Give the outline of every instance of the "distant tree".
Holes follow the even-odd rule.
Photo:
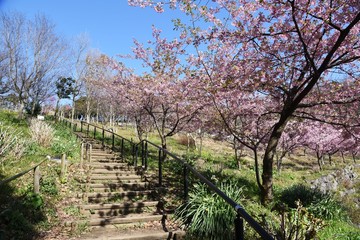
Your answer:
[[[59,108],[59,103],[61,99],[70,99],[70,98],[74,91],[75,80],[73,78],[69,77],[60,77],[56,83],[56,94],[58,98],[57,100],[55,114],[55,120],[57,120]]]

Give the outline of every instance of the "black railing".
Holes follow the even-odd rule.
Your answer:
[[[119,151],[121,156],[123,158],[127,155],[131,155],[132,159],[132,164],[136,167],[141,167],[146,170],[148,168],[149,152],[148,146],[150,145],[157,149],[158,155],[157,160],[158,162],[157,167],[158,172],[157,176],[158,180],[158,186],[163,187],[163,174],[164,154],[180,163],[182,167],[183,181],[183,196],[186,201],[188,199],[189,187],[189,174],[190,172],[197,178],[204,183],[214,192],[227,202],[236,212],[236,219],[234,220],[235,228],[235,239],[238,240],[244,239],[244,226],[243,219],[264,239],[269,240],[273,240],[273,237],[266,231],[262,227],[259,223],[248,214],[242,206],[230,198],[200,173],[194,169],[191,165],[174,154],[163,148],[147,140],[143,140],[138,143],[136,143],[117,134],[110,130],[108,130],[90,123],[81,122],[80,130],[82,133],[85,129],[83,125],[87,126],[86,131],[86,135],[89,136],[91,127],[93,131],[93,138],[101,140],[103,148],[107,144],[115,151]],[[65,124],[69,125],[75,131],[77,131],[77,125],[64,120]],[[139,152],[141,156],[141,166],[138,165]],[[97,129],[102,129],[102,135],[97,134]],[[111,135],[108,139],[106,136],[107,132]],[[119,141],[115,140],[119,137]],[[120,144],[120,148],[116,147]]]

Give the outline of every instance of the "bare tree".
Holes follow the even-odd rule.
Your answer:
[[[12,13],[10,14],[2,14],[0,21],[0,45],[5,55],[5,59],[1,65],[7,69],[5,73],[4,78],[9,87],[10,92],[16,96],[16,103],[21,116],[25,106],[26,105],[32,104],[31,109],[34,109],[35,104],[40,103],[55,93],[54,82],[62,69],[66,54],[65,53],[67,48],[65,43],[55,32],[55,26],[44,16],[38,15],[32,20],[27,20],[23,14],[19,13]]]
[[[89,45],[89,38],[86,34],[81,34],[75,38],[75,43],[72,50],[74,58],[73,61],[74,68],[73,79],[75,80],[72,93],[71,92],[72,107],[71,118],[73,122],[76,106],[76,102],[77,98],[81,95],[81,93],[84,89],[84,81],[86,70],[86,57]]]

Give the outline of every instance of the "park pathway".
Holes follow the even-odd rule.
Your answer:
[[[144,173],[141,167],[136,168],[130,165],[116,153],[103,147],[101,143],[97,142],[81,133],[76,133],[87,143],[92,145],[90,162],[88,162],[86,167],[87,171],[86,179],[82,184],[84,192],[77,195],[83,199],[83,203],[80,207],[81,212],[88,218],[74,224],[84,224],[84,220],[91,230],[78,239],[100,239],[117,240],[144,239],[148,240],[155,239],[181,239],[185,232],[176,229],[171,222],[167,212],[163,207],[157,193],[158,190]]]

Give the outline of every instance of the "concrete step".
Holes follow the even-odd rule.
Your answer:
[[[105,162],[95,161],[90,164],[91,169],[92,168],[107,168],[111,169],[112,168],[116,169],[118,167],[123,167],[123,166],[135,168],[133,166],[129,165],[129,163],[121,161],[117,162]]]
[[[101,204],[84,205],[80,207],[84,211],[89,213],[87,214],[93,218],[105,217],[116,216],[125,216],[132,213],[153,213],[157,212],[158,206],[158,202],[156,201],[145,201],[141,202],[125,202],[120,204],[116,203],[110,204]]]
[[[119,169],[115,168],[98,167],[91,170],[91,173],[94,174],[112,174],[129,175],[136,175],[141,173],[141,171],[137,171],[134,169],[127,169],[128,166],[122,166],[125,168]]]
[[[91,174],[90,178],[92,179],[90,180],[106,180],[110,181],[115,180],[121,181],[136,180],[141,181],[141,176],[139,175],[134,174],[132,175],[122,175],[117,173],[114,173],[110,174],[105,174],[107,175],[101,174]]]
[[[90,183],[89,185],[90,189],[92,189],[99,192],[101,191],[104,192],[123,191],[139,190],[143,190],[147,189],[149,184],[146,182],[126,183],[122,183],[116,182],[118,183]]]
[[[102,226],[119,224],[138,223],[152,221],[161,221],[164,215],[149,213],[145,214],[143,213],[141,214],[131,214],[118,216],[108,217],[102,217],[90,218],[88,222],[88,225],[93,226]]]
[[[96,210],[113,209],[132,208],[137,208],[151,206],[156,206],[158,203],[158,201],[146,201],[144,202],[129,202],[116,203],[111,203],[91,204],[86,204],[79,206],[81,208],[87,210]]]
[[[88,193],[84,195],[88,197],[88,202],[96,203],[111,202],[118,202],[131,200],[138,199],[136,200],[143,199],[148,199],[153,198],[155,192],[150,190],[145,190],[147,191],[139,191],[119,192],[111,192],[105,193],[107,192],[101,193]]]
[[[167,232],[161,231],[155,231],[151,232],[143,233],[143,231],[140,231],[137,233],[119,234],[119,236],[116,236],[103,238],[103,240],[154,240],[178,240],[185,239],[185,237],[186,233],[184,231],[180,230],[175,230],[177,231],[171,231]]]

